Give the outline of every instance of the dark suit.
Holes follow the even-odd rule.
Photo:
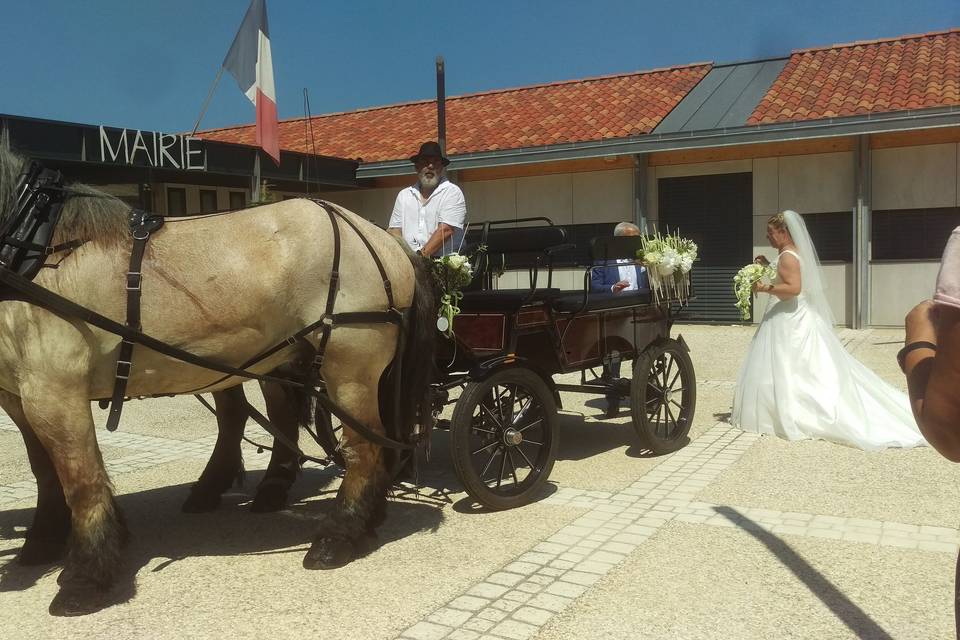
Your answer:
[[[605,293],[615,295],[629,296],[640,291],[649,291],[648,277],[645,268],[634,264],[637,274],[636,279],[638,290],[634,291],[624,291],[614,294],[611,288],[616,283],[621,281],[620,272],[620,264],[615,260],[608,260],[594,265],[601,268],[594,268],[591,272],[591,293]],[[604,377],[609,380],[614,380],[620,377],[620,361],[604,366]],[[608,404],[612,406],[619,406],[619,395],[615,393],[608,393],[606,397]]]
[[[616,260],[608,260],[605,267],[602,263],[595,266],[603,268],[594,268],[591,273],[591,291],[595,293],[611,293],[611,287],[622,279],[619,272],[620,266]],[[649,290],[648,280],[645,267],[634,266],[637,272],[637,282],[639,290]],[[622,295],[628,295],[632,292],[622,292]]]

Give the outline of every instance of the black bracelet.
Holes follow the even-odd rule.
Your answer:
[[[905,365],[905,358],[908,353],[914,350],[924,348],[936,351],[937,349],[937,345],[928,341],[917,341],[906,345],[901,349],[898,352],[896,356],[898,363],[902,371],[904,371]]]

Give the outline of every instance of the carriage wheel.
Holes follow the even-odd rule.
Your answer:
[[[541,377],[528,369],[514,368],[495,373],[486,380],[469,383],[456,403],[451,420],[451,447],[455,470],[470,496],[485,507],[495,510],[502,510],[527,504],[535,497],[547,480],[555,460],[557,448],[557,410],[553,395]]]
[[[338,420],[334,426],[331,414],[318,403],[315,412],[315,421],[316,437],[318,442],[328,456],[338,465],[342,468],[346,468],[345,462],[341,452],[340,447],[343,435],[343,426]]]
[[[633,425],[643,445],[656,454],[668,453],[678,449],[684,445],[693,420],[696,402],[696,382],[693,364],[685,347],[675,340],[667,338],[651,345],[636,359],[630,395]]]

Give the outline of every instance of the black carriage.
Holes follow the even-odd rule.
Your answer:
[[[696,380],[688,348],[682,337],[670,337],[677,301],[653,299],[649,290],[619,294],[590,292],[591,266],[584,268],[584,289],[571,291],[553,287],[553,258],[569,248],[563,229],[542,218],[481,223],[468,229],[466,253],[472,255],[476,270],[473,285],[463,295],[450,337],[440,335],[437,358],[441,379],[435,384],[435,411],[439,414],[445,404],[454,403],[452,418],[439,424],[449,427],[454,468],[471,497],[490,509],[506,509],[531,502],[547,480],[557,453],[557,409],[562,407],[560,391],[629,397],[633,426],[642,445],[657,455],[673,451],[686,443],[696,404]],[[614,264],[617,259],[635,260],[639,237],[595,237],[591,247],[591,265]],[[494,289],[496,275],[519,260],[528,265],[528,288]],[[613,362],[632,362],[632,376],[618,379],[606,374]],[[555,375],[580,371],[580,384],[560,384],[553,379]]]

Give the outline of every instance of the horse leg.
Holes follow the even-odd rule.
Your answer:
[[[269,464],[263,479],[258,486],[256,494],[251,506],[252,512],[272,512],[280,510],[286,506],[289,489],[295,481],[300,469],[300,462],[297,452],[293,451],[275,438]],[[299,431],[299,407],[304,400],[302,393],[275,383],[260,383],[265,402],[269,421],[281,434],[294,444],[298,443]]]
[[[219,506],[222,494],[232,486],[234,480],[243,475],[243,463],[241,449],[241,441],[248,416],[245,397],[242,384],[231,388],[213,393],[218,425],[218,438],[211,457],[197,482],[192,486],[188,497],[182,506],[182,511],[188,513],[200,513],[212,511]]]
[[[26,445],[29,462],[37,482],[37,503],[32,524],[26,534],[24,544],[16,558],[20,564],[29,566],[46,564],[60,560],[64,554],[70,529],[70,511],[66,503],[61,485],[49,456],[26,419],[19,397],[9,393],[0,391],[0,406],[11,418],[19,429]]]
[[[345,425],[342,450],[346,465],[346,472],[335,501],[334,509],[321,524],[303,564],[306,569],[333,569],[344,565],[357,557],[359,541],[381,523],[385,514],[386,497],[391,481],[387,468],[385,453],[381,447],[368,442]],[[327,352],[329,361],[344,363],[324,375],[331,398],[364,425],[380,433],[385,433],[379,412],[378,393],[379,374],[385,367],[387,362],[376,362],[375,353],[382,358],[384,353],[393,354],[386,344],[380,349],[367,352],[367,365],[362,364],[363,358],[336,358],[334,353]]]
[[[60,590],[49,606],[52,615],[83,615],[100,609],[107,604],[107,593],[113,585],[120,560],[120,549],[128,534],[121,513],[115,500],[96,440],[90,403],[85,395],[77,395],[76,382],[42,385],[28,379],[21,385],[24,414],[52,461],[71,512],[71,530],[65,567],[58,579]]]

